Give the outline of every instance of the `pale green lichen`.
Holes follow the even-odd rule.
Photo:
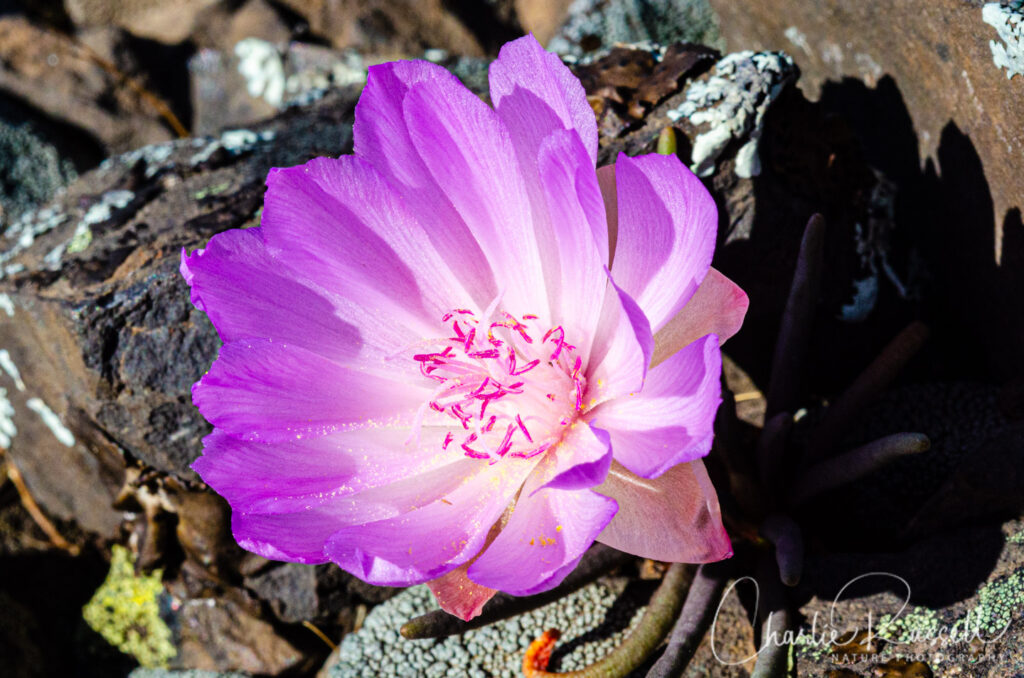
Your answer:
[[[930,609],[917,607],[897,616],[884,614],[879,620],[875,629],[879,637],[898,643],[930,642],[939,643],[966,641],[976,638],[986,642],[995,641],[1003,635],[1011,623],[1020,618],[1024,609],[1024,569],[983,585],[978,589],[975,604],[961,617],[951,624],[946,624],[938,613]]]
[[[899,615],[891,615],[887,614],[880,617],[875,628],[877,635],[886,640],[898,643],[909,643],[937,638],[943,627],[943,622],[936,612],[927,608],[915,607]]]
[[[1024,610],[1024,570],[1019,570],[1011,574],[984,585],[978,590],[978,601],[973,611],[977,618],[980,630],[985,634],[985,639],[1001,635],[1012,622],[1020,619]]]
[[[159,614],[158,598],[163,590],[160,569],[149,575],[136,576],[134,569],[134,558],[126,548],[116,544],[112,550],[111,566],[107,578],[83,609],[83,617],[87,624],[119,650],[134,657],[144,667],[165,668],[177,652],[171,640],[171,631]]]
[[[198,191],[193,195],[196,200],[202,200],[208,197],[216,196],[228,190],[231,186],[230,182],[226,181],[202,189]]]

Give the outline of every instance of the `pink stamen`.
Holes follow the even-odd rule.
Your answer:
[[[477,439],[476,433],[471,433],[460,446],[464,451],[467,457],[468,456],[475,459],[487,459],[491,457],[487,454],[479,451],[468,446]]]
[[[534,442],[532,437],[530,434],[521,418],[521,416],[517,414],[516,419],[518,426],[522,431],[525,436],[530,443]]]
[[[507,428],[506,433],[496,452],[496,456],[503,457],[510,449],[512,444],[511,441],[512,436],[516,426],[510,423]]]
[[[542,453],[551,447],[551,443],[546,443],[532,450],[517,452],[513,453],[509,456],[526,459],[529,459]]]
[[[528,372],[538,366],[540,362],[539,359],[534,359],[528,363],[523,367],[517,371],[515,370],[510,371],[510,376],[519,376]]]
[[[454,439],[453,433],[449,432],[446,435],[446,436],[442,445],[442,449],[445,451]]]

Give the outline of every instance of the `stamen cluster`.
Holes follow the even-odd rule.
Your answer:
[[[441,316],[442,324],[451,323],[452,335],[436,341],[444,346],[439,351],[413,355],[423,376],[439,383],[426,407],[457,420],[461,430],[448,431],[440,445],[444,450],[455,442],[467,457],[496,461],[504,457],[531,458],[545,452],[561,438],[562,432],[583,409],[585,382],[582,372],[583,365],[576,346],[568,343],[563,326],[552,327],[541,334],[538,315],[526,314],[519,318],[502,310],[500,318],[485,325],[469,309],[455,309]]]

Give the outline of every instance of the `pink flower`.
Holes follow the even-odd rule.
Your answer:
[[[241,546],[269,558],[307,563],[333,562],[369,583],[398,586],[429,582],[444,609],[467,619],[497,590],[524,596],[557,586],[595,540],[632,553],[665,561],[709,562],[732,554],[713,489],[700,459],[709,452],[720,393],[720,342],[738,330],[748,303],[742,291],[710,267],[716,236],[716,207],[702,184],[673,156],[620,157],[616,165],[595,172],[598,131],[582,87],[562,63],[529,36],[507,44],[490,69],[491,109],[442,68],[425,62],[394,62],[372,68],[356,112],[354,155],[270,172],[261,228],[225,232],[181,262],[194,304],[208,314],[225,343],[215,364],[193,388],[193,401],[215,428],[193,468],[233,506],[233,531]]]

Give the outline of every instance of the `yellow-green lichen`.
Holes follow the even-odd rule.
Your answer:
[[[107,578],[83,609],[83,617],[89,626],[120,650],[135,657],[142,666],[152,668],[165,668],[177,651],[171,641],[171,630],[159,615],[158,598],[163,589],[160,569],[149,575],[136,576],[134,569],[134,558],[127,548],[115,544],[112,551],[112,562]]]

